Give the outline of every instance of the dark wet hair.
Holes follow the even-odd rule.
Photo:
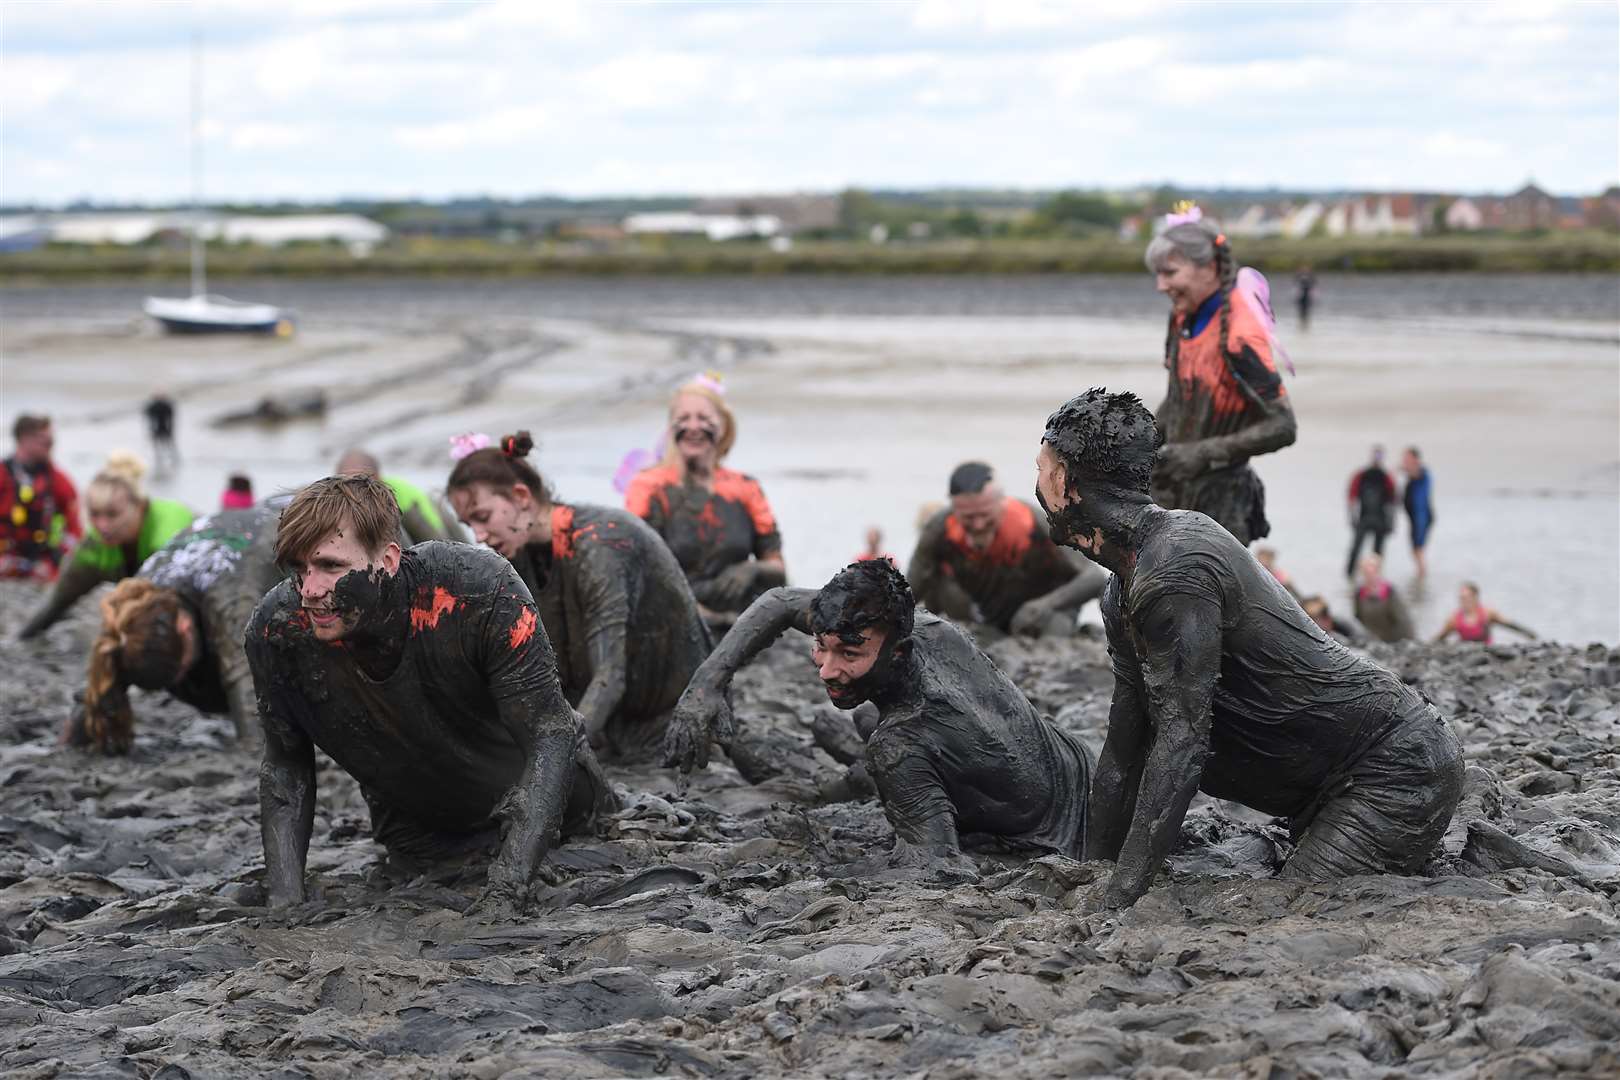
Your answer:
[[[994,479],[993,469],[987,464],[977,461],[971,461],[958,466],[949,477],[949,496],[981,493]]]
[[[811,626],[817,634],[832,633],[847,642],[854,643],[864,636],[863,631],[874,626],[886,628],[897,640],[909,637],[913,628],[915,602],[909,583],[896,567],[886,559],[873,559],[850,564],[836,574],[818,593],[811,607]]]
[[[243,474],[232,474],[228,477],[227,486],[229,491],[251,494],[252,490],[251,478]]]
[[[1053,448],[1065,466],[1070,487],[1078,475],[1141,493],[1148,492],[1159,445],[1163,442],[1152,414],[1134,394],[1127,392],[1111,393],[1104,388],[1093,388],[1069,400],[1048,418],[1042,441]]]
[[[51,425],[49,416],[28,414],[21,414],[15,420],[12,431],[14,440],[20,440],[35,434]]]
[[[180,679],[184,648],[178,622],[182,607],[179,594],[141,577],[124,578],[101,602],[102,620],[100,632],[91,649],[85,696],[86,737],[102,752],[124,752],[132,741],[133,715],[126,690],[131,685],[153,690],[170,688]]]
[[[475,451],[458,461],[445,485],[448,492],[467,488],[484,483],[497,492],[508,492],[519,482],[528,488],[536,502],[544,505],[554,502],[553,493],[540,474],[525,459],[536,444],[526,429],[502,438],[497,445]]]

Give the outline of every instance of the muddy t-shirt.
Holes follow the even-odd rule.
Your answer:
[[[452,831],[482,827],[527,767],[526,753],[503,719],[503,712],[540,726],[566,725],[571,734],[578,731],[577,717],[562,696],[551,648],[528,591],[508,560],[484,547],[432,541],[403,552],[394,586],[409,608],[401,659],[392,673],[377,681],[364,674],[343,642],[324,643],[314,637],[292,581],[283,581],[263,599],[248,626],[246,644],[267,737],[286,742],[312,740],[377,799],[430,828]],[[585,773],[576,767],[575,785]]]
[[[974,548],[956,515],[948,509],[938,512],[923,529],[907,575],[916,593],[925,600],[932,592],[932,581],[939,576],[957,584],[976,605],[984,622],[1006,631],[1015,613],[1024,603],[1065,585],[1080,573],[1067,556],[1050,540],[1044,515],[1023,501],[1009,496],[992,542],[983,550]]]
[[[868,741],[866,760],[891,824],[902,839],[918,843],[927,823],[945,817],[956,834],[993,834],[1007,842],[1082,857],[1089,769],[1086,752],[1074,738],[1041,717],[1009,678],[953,623],[919,612],[913,633],[922,691],[918,705],[887,711]]]
[[[615,716],[645,720],[671,710],[709,650],[711,641],[685,577],[666,544],[640,519],[624,510],[590,505],[555,505],[551,511],[552,538],[547,549],[525,548],[514,562],[537,604],[556,657],[559,677],[569,702],[577,707],[593,677],[605,665],[616,668],[625,688]]]
[[[672,550],[699,601],[706,603],[706,586],[719,574],[736,563],[780,552],[782,544],[774,515],[756,479],[725,467],[714,470],[712,490],[684,480],[676,466],[655,466],[634,476],[626,492],[626,510],[647,522]]]
[[[274,547],[279,512],[262,507],[217,512],[197,519],[141,565],[137,576],[178,592],[197,623],[201,651],[190,671],[169,693],[205,712],[230,713],[240,732],[252,721],[256,708],[252,677],[242,645],[243,633],[259,602],[283,577],[275,562]]]
[[[1279,584],[1227,531],[1202,514],[1172,510],[1149,519],[1128,584],[1116,574],[1105,589],[1102,608],[1116,678],[1133,687],[1144,707],[1153,699],[1142,677],[1149,651],[1140,629],[1168,615],[1160,606],[1202,601],[1218,608],[1221,643],[1220,674],[1214,687],[1209,754],[1200,786],[1207,795],[1234,800],[1271,814],[1293,816],[1305,810],[1329,780],[1340,773],[1424,703],[1420,696],[1391,672],[1339,644],[1321,630]]]

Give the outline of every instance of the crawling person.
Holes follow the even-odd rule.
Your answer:
[[[393,491],[400,510],[404,536],[413,544],[434,540],[454,540],[458,538],[445,527],[443,519],[429,494],[419,486],[401,477],[381,475],[381,463],[373,454],[363,448],[349,448],[340,458],[334,470],[336,475],[363,474],[379,479]]]
[[[257,747],[259,730],[253,682],[242,644],[242,631],[262,598],[282,577],[274,556],[277,512],[264,508],[220,512],[196,520],[144,563],[136,575],[121,581],[101,603],[101,629],[91,651],[83,708],[70,715],[61,738],[63,745],[90,746],[104,753],[125,753],[132,743],[134,718],[127,695],[128,686],[165,691],[203,712],[228,714],[243,745]]]
[[[710,625],[725,627],[765,590],[786,583],[781,537],[773,512],[757,479],[722,466],[736,440],[737,424],[718,377],[702,373],[678,388],[670,403],[664,455],[657,464],[634,475],[625,492],[625,509],[646,521],[675,554]]]
[[[260,778],[261,822],[270,902],[277,906],[301,902],[314,807],[316,745],[358,781],[370,810],[373,836],[400,862],[434,861],[472,854],[501,841],[480,906],[501,914],[519,908],[553,837],[585,830],[615,800],[583,735],[583,722],[563,697],[551,648],[528,592],[507,560],[476,546],[431,541],[401,552],[399,510],[391,490],[374,477],[353,474],[319,480],[298,491],[282,514],[276,545],[277,561],[292,574],[263,598],[246,629],[246,644],[265,742]]]
[[[586,732],[595,748],[609,747],[620,758],[652,756],[660,749],[669,713],[710,649],[711,639],[681,568],[663,541],[640,519],[622,509],[558,502],[527,457],[535,444],[523,430],[459,459],[446,488],[458,516],[478,540],[512,561],[535,601],[555,655],[564,694],[584,717]]]
[[[1178,833],[1195,791],[1289,818],[1297,846],[1282,875],[1315,880],[1367,873],[1419,873],[1445,830],[1461,794],[1463,765],[1460,743],[1433,705],[1393,673],[1330,639],[1229,531],[1202,513],[1161,510],[1150,501],[1149,488],[1160,438],[1152,415],[1133,395],[1094,389],[1069,401],[1049,418],[1037,460],[1037,492],[1055,539],[1084,553],[1114,573],[1101,603],[1116,678],[1107,734],[1092,788],[1087,857],[1118,861],[1103,900],[1110,907],[1128,906],[1147,891]]]
[[[867,560],[845,567],[820,590],[776,588],[751,605],[700,669],[678,705],[666,741],[666,765],[684,770],[706,765],[711,739],[729,749],[735,728],[727,691],[734,674],[790,627],[813,636],[811,656],[833,705],[848,710],[870,700],[879,719],[866,744],[866,766],[897,838],[893,864],[971,875],[973,863],[960,851],[962,834],[989,834],[1012,846],[1041,849],[1081,858],[1085,840],[1090,758],[1080,742],[1036,713],[1032,704],[959,627],[932,615],[915,613],[913,596],[903,576],[887,560]]]
[[[1028,502],[1007,496],[988,465],[970,461],[956,468],[949,479],[950,506],[934,513],[922,530],[906,576],[923,606],[954,619],[986,623],[1000,630],[1037,636],[1052,629],[1072,633],[1080,607],[1101,594],[1107,576],[1076,553],[1065,551],[1051,542],[1044,519]]]

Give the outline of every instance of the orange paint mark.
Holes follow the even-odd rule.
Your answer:
[[[571,558],[574,553],[573,508],[563,505],[556,505],[551,509],[550,519],[552,534],[552,545],[553,557],[563,559]]]
[[[525,607],[510,631],[509,636],[509,644],[511,649],[516,649],[528,641],[533,637],[536,625],[536,615],[534,609]]]
[[[958,518],[951,512],[945,523],[945,539],[959,550],[968,562],[1013,566],[1019,564],[1029,552],[1033,540],[1034,516],[1029,507],[1018,499],[1009,496],[1005,501],[1005,507],[995,535],[987,548],[979,549],[973,546]]]
[[[445,614],[453,612],[459,603],[458,599],[442,587],[435,587],[428,605],[424,607],[413,607],[410,613],[411,624],[413,632],[436,628],[441,617]]]

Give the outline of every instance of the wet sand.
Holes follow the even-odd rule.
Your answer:
[[[1594,646],[1380,648],[1376,654],[1435,699],[1464,740],[1470,783],[1444,851],[1423,877],[1362,877],[1323,885],[1272,879],[1288,848],[1284,831],[1200,798],[1169,872],[1128,912],[1096,913],[1107,866],[979,853],[980,882],[949,887],[901,877],[881,864],[890,834],[874,803],[814,806],[814,785],[834,764],[811,746],[809,726],[821,700],[798,639],[777,646],[737,680],[738,720],[801,746],[803,766],[751,788],[723,761],[682,791],[660,770],[609,769],[626,804],[602,837],[557,849],[539,914],[502,924],[462,914],[479,889],[479,869],[395,880],[381,863],[356,786],[323,759],[311,855],[312,901],[286,913],[264,909],[254,761],[230,748],[227,722],[138,691],[135,753],[113,761],[52,749],[51,738],[78,680],[91,621],[87,606],[30,646],[0,642],[0,1032],[0,1070],[11,1076],[600,1077],[1207,1075],[1245,1077],[1613,1075],[1620,1066],[1620,651]],[[1061,644],[992,640],[989,650],[1039,706],[1096,746],[1106,721],[1109,681],[1104,646],[1092,635]],[[27,587],[0,582],[0,620],[14,621],[33,597]]]
[[[669,388],[700,368],[724,371],[741,423],[731,465],[758,476],[778,512],[792,580],[818,584],[859,551],[868,524],[882,526],[890,551],[909,556],[918,506],[941,498],[950,468],[971,457],[992,462],[1014,494],[1029,496],[1036,433],[1063,398],[1095,384],[1138,391],[1152,408],[1163,395],[1163,306],[1143,278],[828,281],[274,284],[242,294],[299,306],[304,328],[293,342],[165,339],[136,317],[139,288],[0,289],[0,352],[7,412],[40,408],[58,415],[60,461],[83,482],[111,448],[146,446],[138,405],[153,388],[166,387],[179,400],[183,469],[153,488],[213,508],[230,470],[245,469],[263,494],[321,475],[348,444],[368,444],[391,470],[436,488],[447,474],[446,437],[458,431],[532,429],[540,443],[539,465],[566,499],[618,503],[610,480],[624,452],[655,443]],[[1414,581],[1403,516],[1386,549],[1391,579],[1410,594],[1419,632],[1432,636],[1454,608],[1457,584],[1477,580],[1486,603],[1558,641],[1620,643],[1620,318],[1612,277],[1326,279],[1321,315],[1308,335],[1284,321],[1283,336],[1299,368],[1287,384],[1301,423],[1298,444],[1256,462],[1268,488],[1273,545],[1298,583],[1348,612],[1346,486],[1374,442],[1421,445],[1435,478],[1437,514],[1427,583]],[[208,422],[266,395],[325,388],[334,404],[324,419],[214,430]]]

